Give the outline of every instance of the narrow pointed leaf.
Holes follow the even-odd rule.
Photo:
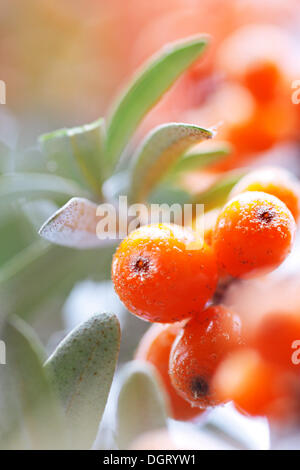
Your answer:
[[[3,204],[10,203],[15,199],[26,197],[28,198],[33,197],[37,198],[46,197],[54,198],[59,197],[85,196],[86,192],[73,181],[54,175],[34,173],[16,173],[14,174],[8,174],[0,176],[0,203]]]
[[[230,192],[235,185],[240,179],[244,174],[241,172],[229,172],[212,186],[207,190],[197,194],[193,198],[193,203],[204,204],[204,210],[208,211],[217,207],[219,207],[225,203],[228,196]]]
[[[117,443],[120,449],[127,449],[136,437],[145,432],[161,428],[166,426],[167,418],[166,403],[164,393],[161,388],[154,370],[150,365],[134,361],[127,365],[123,371],[117,405],[116,430]]]
[[[43,368],[44,352],[42,347],[30,327],[18,318],[14,317],[9,320],[4,330],[4,335],[7,348],[7,362],[21,408],[22,418],[21,425],[24,424],[24,431],[27,435],[30,447],[37,449],[50,449],[67,448],[66,424],[62,406],[52,386],[48,372]],[[11,429],[12,435],[19,432],[16,422],[16,429]]]
[[[97,237],[96,231],[99,220],[96,213],[97,209],[97,205],[87,199],[81,198],[72,198],[68,203],[56,212],[44,223],[39,232],[40,235],[45,239],[51,242],[62,246],[66,246],[83,249],[87,248],[91,248],[99,246],[103,246],[104,242]]]
[[[204,51],[208,43],[208,38],[203,36],[197,36],[166,45],[159,53],[152,58],[136,76],[115,105],[108,124],[107,133],[106,157],[109,168],[114,168],[121,154],[140,121],[146,113],[150,110],[173,83],[195,60],[199,58]]]
[[[102,195],[101,188],[103,177],[102,165],[103,157],[104,125],[104,120],[101,118],[93,123],[69,129],[63,129],[47,134],[43,135],[39,138],[39,142],[42,152],[47,155],[48,165],[52,166],[55,173],[60,176],[72,179],[82,186],[92,191],[95,195],[101,199]]]
[[[114,373],[118,356],[120,341],[120,331],[118,319],[115,315],[105,314],[95,315],[74,330],[61,342],[56,350],[46,363],[46,368],[52,375],[54,385],[63,403],[72,437],[72,448],[81,449],[89,449],[93,444],[106,403]]]
[[[41,256],[48,252],[50,248],[48,244],[43,240],[38,240],[33,242],[25,248],[12,257],[1,267],[0,272],[0,284],[7,281],[23,270]]]
[[[101,281],[110,278],[111,258],[116,246],[86,250],[76,250],[69,248],[52,245],[41,239],[38,245],[30,247],[19,253],[0,268],[0,294],[1,302],[0,317],[13,313],[24,318],[33,318],[42,311],[56,314],[62,307],[68,294],[77,282],[88,278],[97,281]]]
[[[168,123],[154,129],[145,139],[137,151],[135,156],[131,175],[130,192],[129,197],[130,201],[140,202],[145,200],[162,177],[167,173],[169,169],[189,147],[204,140],[212,138],[213,134],[210,130],[201,128],[195,125],[178,123]]]

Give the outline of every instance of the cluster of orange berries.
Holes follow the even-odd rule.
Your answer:
[[[247,278],[270,272],[280,265],[291,251],[296,229],[296,224],[300,211],[300,196],[299,183],[286,170],[275,168],[258,169],[247,175],[237,184],[225,206],[221,209],[212,233],[207,241],[199,241],[196,234],[187,228],[169,224],[153,224],[139,228],[122,241],[115,254],[112,266],[112,277],[116,291],[128,310],[139,317],[154,323],[142,339],[135,358],[148,361],[155,366],[169,396],[171,414],[175,419],[188,420],[212,407],[231,401],[242,411],[251,415],[265,415],[276,418],[291,413],[299,412],[300,382],[299,367],[292,362],[292,343],[300,337],[300,314],[276,313],[264,316],[252,331],[243,331],[243,325],[238,315],[223,305],[217,303],[217,291],[222,279]]]

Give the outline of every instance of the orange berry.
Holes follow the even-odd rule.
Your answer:
[[[262,102],[266,102],[276,98],[278,92],[283,85],[282,72],[278,65],[275,61],[267,60],[261,60],[249,65],[248,69],[245,71],[243,79],[245,85],[251,92],[258,101]]]
[[[265,104],[257,104],[249,118],[229,128],[226,138],[233,146],[237,154],[245,154],[250,153],[263,152],[269,149],[280,141],[290,138],[294,132],[295,122],[295,115],[289,103],[281,99],[277,99]]]
[[[285,94],[288,87],[288,80],[290,73],[290,65],[287,59],[294,46],[291,37],[285,29],[274,25],[262,24],[248,24],[237,29],[223,41],[218,53],[217,62],[224,72],[232,79],[240,81],[243,85],[247,87],[258,102],[265,103]]]
[[[143,226],[130,234],[126,239],[122,241],[115,254],[112,266],[112,277],[116,292],[130,312],[150,322],[172,323],[192,316],[201,310],[214,293],[217,281],[217,268],[214,253],[211,247],[203,243],[198,243],[195,235],[189,230],[182,227],[170,224],[152,224],[154,225]]]
[[[296,221],[298,219],[300,211],[300,183],[291,173],[283,168],[275,167],[265,167],[263,168],[259,168],[247,174],[236,184],[231,193],[230,198],[247,191],[261,191],[275,196],[283,202],[284,202],[293,215]]]
[[[299,313],[289,312],[272,312],[263,316],[259,322],[253,334],[253,345],[265,359],[276,365],[280,366],[286,369],[294,370],[296,373],[300,373],[300,364],[295,363],[293,360],[293,356],[296,351],[293,346],[297,340],[299,342],[298,351],[300,348],[300,317]]]
[[[249,277],[272,271],[283,262],[291,250],[296,228],[295,220],[286,205],[276,197],[266,193],[253,191],[240,194],[229,201],[222,210],[217,220],[214,237],[214,246],[219,266],[234,277]]]
[[[174,344],[171,353],[170,359],[169,372],[173,386],[183,398],[187,400],[193,405],[203,409],[214,406],[223,402],[216,397],[212,383],[212,378],[219,364],[226,356],[230,352],[241,343],[241,338],[240,333],[241,329],[241,325],[239,317],[231,312],[226,308],[221,306],[212,306],[208,308],[199,315],[193,318],[186,323]]]
[[[256,351],[251,349],[243,349],[236,351],[222,362],[217,370],[213,380],[213,385],[215,389],[216,395],[220,401],[234,401],[236,407],[253,416],[278,416],[289,400],[289,394],[280,370],[274,367],[262,359]]]
[[[136,353],[136,359],[149,362],[156,368],[164,386],[169,400],[170,409],[172,418],[185,421],[193,418],[201,414],[201,410],[197,407],[193,407],[176,392],[172,384],[168,373],[170,352],[177,335],[180,331],[183,325],[182,323],[174,323],[176,324],[166,325],[156,324],[151,326],[141,340]]]

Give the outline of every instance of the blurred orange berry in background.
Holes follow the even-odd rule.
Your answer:
[[[254,349],[242,349],[236,351],[230,356],[223,361],[217,370],[213,380],[213,385],[216,391],[216,395],[220,401],[227,401],[231,400],[236,404],[237,408],[251,416],[267,416],[271,419],[281,420],[286,418],[296,409],[288,378],[282,370],[265,361]]]
[[[262,192],[248,191],[233,198],[226,204],[218,216],[214,236],[214,247],[219,267],[223,269],[233,277],[251,277],[272,271],[282,263],[290,252],[293,244],[296,228],[295,220],[286,205],[276,197]]]
[[[261,167],[248,173],[243,177],[241,179],[232,190],[230,194],[229,199],[241,193],[248,191],[258,191],[267,193],[275,196],[283,202],[284,202],[293,215],[296,221],[298,220],[300,209],[300,185],[299,180],[297,180],[291,172],[279,167]]]
[[[265,359],[274,364],[293,371],[300,376],[300,364],[293,360],[293,353],[296,352],[294,345],[295,341],[299,341],[298,349],[300,350],[300,312],[282,312],[278,311],[268,313],[261,318],[253,332],[252,343],[253,347],[255,347]]]
[[[175,323],[177,324],[165,325],[160,325],[158,324],[152,325],[140,341],[135,357],[136,359],[150,362],[157,369],[166,391],[171,411],[171,417],[178,420],[189,420],[201,414],[203,411],[196,407],[192,407],[192,405],[181,397],[175,390],[171,382],[168,371],[169,371],[169,362],[170,352],[175,339],[182,327],[184,323]]]
[[[112,267],[112,278],[117,294],[130,312],[144,319],[152,322],[171,323],[196,315],[213,295],[217,282],[217,268],[213,249],[200,240],[198,240],[193,232],[181,226],[170,224],[153,224],[151,225],[143,226],[129,234],[127,238],[121,242],[114,256]]]
[[[259,23],[257,24],[249,24],[237,29],[223,41],[218,50],[216,60],[216,66],[222,70],[230,80],[236,80],[250,91],[257,102],[265,104],[270,101],[275,99],[279,96],[286,97],[290,95],[290,81],[292,77],[293,69],[293,61],[297,54],[296,47],[296,43],[289,31],[278,25]]]
[[[209,307],[185,324],[182,331],[176,340],[172,348],[170,359],[169,373],[171,378],[172,384],[181,396],[195,406],[204,409],[224,403],[224,401],[219,399],[215,394],[214,388],[212,384],[212,378],[220,362],[233,350],[241,344],[241,325],[239,317],[223,306],[219,305]]]

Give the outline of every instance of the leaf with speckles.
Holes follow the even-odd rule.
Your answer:
[[[95,315],[72,331],[60,344],[46,363],[46,368],[52,375],[52,380],[64,406],[71,434],[72,448],[79,449],[90,449],[94,441],[104,410],[111,385],[118,356],[120,341],[120,329],[117,317],[112,314],[103,313]]]
[[[116,435],[117,443],[120,449],[126,449],[130,446],[134,439],[143,433],[165,427],[167,422],[167,404],[164,392],[161,388],[154,368],[149,364],[137,361],[133,361],[126,366],[120,379],[120,390],[118,398],[117,409]]]
[[[102,246],[109,242],[98,238],[96,233],[97,225],[100,219],[97,216],[97,205],[94,203],[84,198],[72,198],[61,208],[52,215],[43,225],[38,232],[45,240],[62,246],[66,246],[81,249],[92,248]]]
[[[202,141],[213,137],[213,132],[207,129],[204,129],[195,125],[182,123],[169,123],[157,127],[147,136],[136,153],[131,174],[130,190],[129,197],[130,201],[141,202],[145,201],[154,187],[170,168],[188,148]]]

